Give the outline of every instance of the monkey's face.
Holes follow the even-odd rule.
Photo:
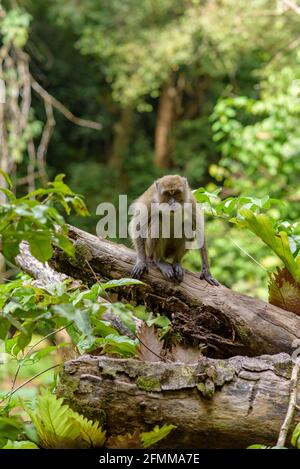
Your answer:
[[[182,207],[186,199],[186,180],[179,176],[166,176],[157,181],[157,187],[159,199],[159,203],[162,204],[161,211],[166,211],[175,212],[182,209]]]

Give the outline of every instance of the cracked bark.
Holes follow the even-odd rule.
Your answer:
[[[115,298],[146,306],[149,310],[168,315],[172,320],[173,330],[181,335],[187,343],[203,345],[205,355],[217,358],[226,358],[236,355],[256,356],[261,354],[292,353],[294,339],[300,339],[300,317],[291,312],[286,311],[257,299],[237,293],[223,286],[213,287],[198,278],[196,274],[186,271],[184,281],[178,286],[164,279],[155,267],[150,267],[149,272],[144,279],[146,285],[119,288],[115,290]],[[135,261],[135,252],[124,246],[97,237],[71,226],[69,236],[75,242],[76,258],[69,258],[60,251],[56,252],[50,264],[55,271],[90,284],[95,283],[95,277],[91,270],[90,265],[100,280],[128,277]],[[28,261],[28,256],[22,255],[17,259],[20,266],[38,278],[44,269],[29,267],[28,263],[33,264],[34,260]]]
[[[148,363],[130,359],[129,360],[86,356],[67,362],[61,374],[58,394],[64,397],[72,407],[90,418],[104,421],[109,435],[131,432],[135,430],[148,431],[155,425],[176,424],[178,428],[172,432],[168,438],[159,443],[157,447],[170,448],[243,448],[255,443],[274,445],[288,406],[292,361],[286,353],[273,356],[262,356],[258,358],[236,357],[227,360],[203,358],[196,364],[186,365],[178,363]],[[300,419],[300,412],[296,411],[291,426],[291,431]]]

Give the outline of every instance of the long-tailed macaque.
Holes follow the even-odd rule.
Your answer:
[[[157,180],[132,204],[133,216],[129,226],[130,233],[137,255],[136,263],[132,271],[132,276],[139,279],[148,269],[148,262],[152,261],[167,279],[179,282],[183,279],[184,270],[181,265],[181,261],[185,253],[191,248],[191,244],[194,238],[200,251],[202,262],[201,279],[205,279],[211,286],[220,284],[211,276],[205,239],[203,211],[197,203],[193,195],[186,178],[176,175],[168,175]]]

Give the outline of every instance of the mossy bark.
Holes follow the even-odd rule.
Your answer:
[[[159,447],[172,448],[243,448],[255,443],[274,445],[288,406],[292,361],[286,353],[273,356],[263,356],[258,358],[236,357],[227,360],[203,358],[197,363],[189,365],[177,363],[159,363],[141,362],[137,360],[86,356],[65,363],[57,391],[59,396],[63,396],[72,407],[90,418],[103,420],[105,415],[105,425],[109,434],[120,434],[137,430],[148,431],[156,425],[173,424],[177,426],[167,439],[160,442]],[[291,429],[300,421],[300,414],[297,410]]]

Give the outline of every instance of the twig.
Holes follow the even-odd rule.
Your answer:
[[[98,283],[102,289],[102,290],[106,296],[109,303],[113,303],[112,302],[111,298],[109,294],[103,287],[103,285],[97,276],[97,275],[91,265],[87,259],[85,259],[85,261],[87,265],[91,271],[96,281],[96,283]]]
[[[155,356],[159,358],[161,360],[159,361],[165,362],[172,363],[172,361],[166,357],[164,357],[158,354],[148,347],[138,336],[138,335],[135,334],[135,336],[142,345]]]
[[[60,366],[63,363],[58,363],[60,364],[53,365],[50,367],[38,373],[21,384],[11,392],[8,393],[0,402],[1,405],[5,400],[9,398],[14,394],[20,389],[31,382],[32,381],[46,372],[50,370]]]
[[[297,37],[290,42],[283,48],[276,52],[276,53],[270,60],[267,65],[269,66],[278,60],[279,60],[285,57],[287,53],[292,51],[298,47],[300,43],[300,37]]]
[[[36,92],[37,94],[41,96],[44,101],[50,104],[61,113],[69,120],[75,124],[80,126],[89,128],[97,130],[101,130],[103,125],[97,122],[80,118],[76,116],[59,101],[48,93],[32,76],[31,81],[32,87]]]
[[[16,186],[20,186],[23,185],[28,184],[29,180],[29,175],[18,178],[18,179],[15,183]],[[41,174],[37,171],[33,172],[35,173],[30,174],[30,177],[38,178],[40,175]]]
[[[27,167],[28,188],[29,193],[35,190],[35,179],[34,175],[35,171],[36,155],[35,147],[32,139],[30,139],[27,146],[28,153],[29,157],[29,161]]]
[[[43,337],[30,347],[26,353],[24,357],[18,365],[17,369],[15,373],[10,393],[9,400],[14,390],[14,387],[19,373],[21,368],[23,365],[27,357],[31,354],[32,350],[42,342],[50,337],[63,330],[68,328],[74,322],[70,322],[70,323],[50,333]]]
[[[47,118],[46,122],[44,126],[42,136],[39,145],[37,149],[37,164],[39,171],[39,175],[44,185],[48,184],[48,178],[46,170],[46,156],[49,143],[53,130],[55,126],[55,122],[52,105],[48,102],[45,102],[45,110]]]
[[[293,420],[297,404],[297,389],[299,377],[300,363],[300,356],[296,360],[292,371],[290,383],[290,397],[287,411],[286,416],[282,425],[280,431],[277,442],[277,446],[284,447],[286,442],[287,435],[290,427]]]
[[[300,16],[300,6],[298,4],[291,0],[281,0],[284,5],[295,12],[296,14]]]
[[[231,238],[229,238],[236,247],[243,253],[247,256],[260,267],[265,271],[268,272],[268,270],[261,264],[252,256],[245,250],[236,242]]]

